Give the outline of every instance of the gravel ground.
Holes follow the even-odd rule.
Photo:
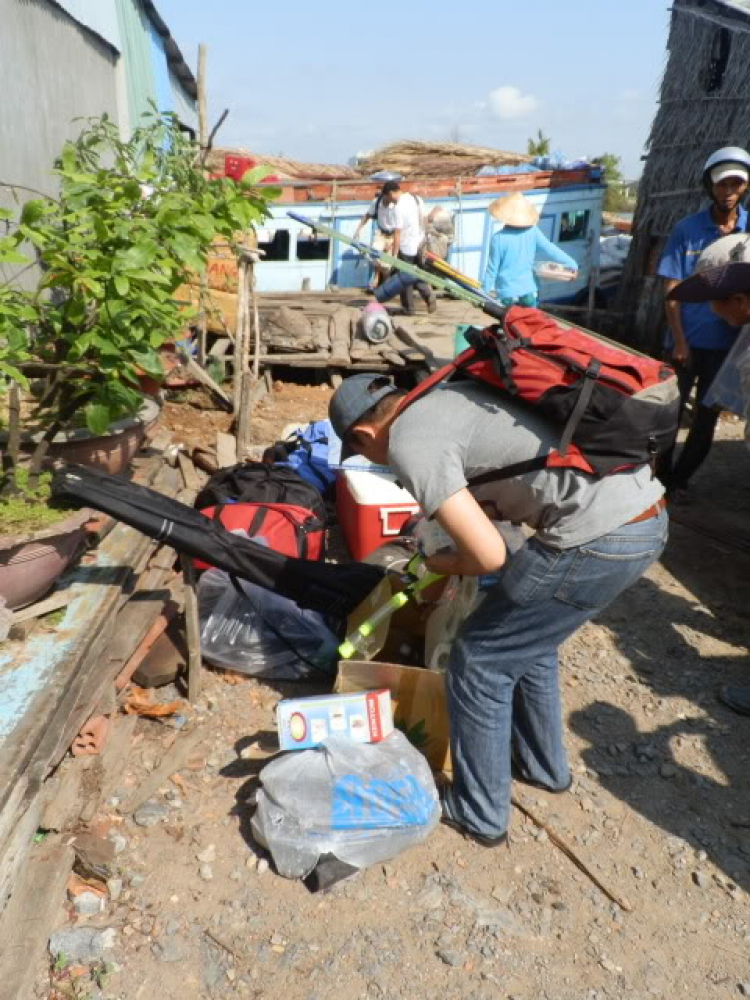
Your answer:
[[[533,822],[514,812],[509,849],[484,850],[442,826],[423,844],[386,865],[375,865],[326,893],[310,894],[301,883],[279,879],[249,835],[250,805],[262,764],[273,752],[273,706],[281,695],[308,690],[240,680],[206,670],[204,692],[189,721],[204,722],[208,738],[175,781],[167,781],[143,815],[123,820],[115,807],[155,766],[175,733],[168,725],[142,719],[124,785],[102,811],[97,830],[115,843],[111,893],[103,913],[78,920],[76,927],[113,930],[94,939],[95,961],[80,960],[78,971],[39,969],[38,998],[88,997],[92,1000],[191,1000],[204,997],[303,1000],[436,1000],[643,1000],[684,996],[706,1000],[750,995],[750,796],[747,783],[749,722],[724,709],[714,698],[718,683],[748,681],[747,660],[750,547],[737,529],[739,512],[748,525],[747,456],[736,422],[721,422],[720,439],[698,484],[689,527],[675,523],[666,557],[601,617],[568,640],[561,659],[569,748],[575,778],[571,793],[555,796],[515,787],[517,798],[559,835],[631,913],[609,900]],[[59,915],[62,930],[71,928],[68,902]]]

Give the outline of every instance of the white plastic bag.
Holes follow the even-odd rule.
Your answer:
[[[283,680],[299,680],[322,673],[331,675],[335,673],[339,640],[326,624],[323,616],[313,610],[301,609],[293,601],[244,580],[237,580],[243,594],[237,591],[228,574],[215,568],[203,573],[199,586],[199,606],[202,656],[212,665],[251,675]]]
[[[392,858],[425,839],[439,822],[440,808],[436,787],[427,761],[398,730],[378,744],[358,744],[342,736],[331,736],[316,749],[286,753],[264,767],[252,827],[254,838],[270,851],[279,874],[288,878],[305,878],[315,867],[321,855],[330,854],[358,869]]]

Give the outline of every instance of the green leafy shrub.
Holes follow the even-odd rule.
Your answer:
[[[212,243],[219,238],[234,246],[268,214],[268,203],[279,191],[256,186],[267,172],[261,167],[237,183],[229,178],[209,178],[199,166],[197,146],[181,130],[174,115],[153,113],[128,141],[121,139],[116,125],[106,116],[88,121],[77,139],[66,144],[54,169],[60,184],[59,198],[37,197],[25,202],[16,219],[8,210],[0,213],[0,265],[30,264],[29,246],[40,268],[38,286],[29,292],[10,282],[0,285],[0,391],[9,399],[9,442],[3,457],[3,488],[13,493],[22,488],[15,471],[18,465],[19,404],[13,405],[14,391],[28,387],[27,375],[43,376],[45,383],[29,420],[45,430],[31,462],[32,487],[50,442],[58,432],[83,418],[90,432],[103,434],[114,420],[137,413],[141,400],[137,379],[141,373],[161,378],[158,350],[166,342],[178,338],[191,316],[186,303],[177,299],[178,288],[205,270]]]

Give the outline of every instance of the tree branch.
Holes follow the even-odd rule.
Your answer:
[[[34,188],[19,184],[17,184],[0,180],[0,188],[7,188],[13,190],[25,191],[29,193],[35,194],[45,199],[59,203],[59,200],[49,195]]]
[[[226,107],[208,136],[205,148],[202,153],[200,163],[201,167],[204,167],[206,163],[207,157],[213,146],[213,141],[218,131],[228,116],[230,110]]]

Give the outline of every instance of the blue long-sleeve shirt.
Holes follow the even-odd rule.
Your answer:
[[[577,262],[548,239],[538,227],[518,228],[506,226],[492,237],[488,261],[483,280],[483,288],[486,293],[496,292],[498,299],[512,298],[516,299],[526,295],[536,295],[537,289],[533,268],[535,259],[549,260],[577,270]]]

